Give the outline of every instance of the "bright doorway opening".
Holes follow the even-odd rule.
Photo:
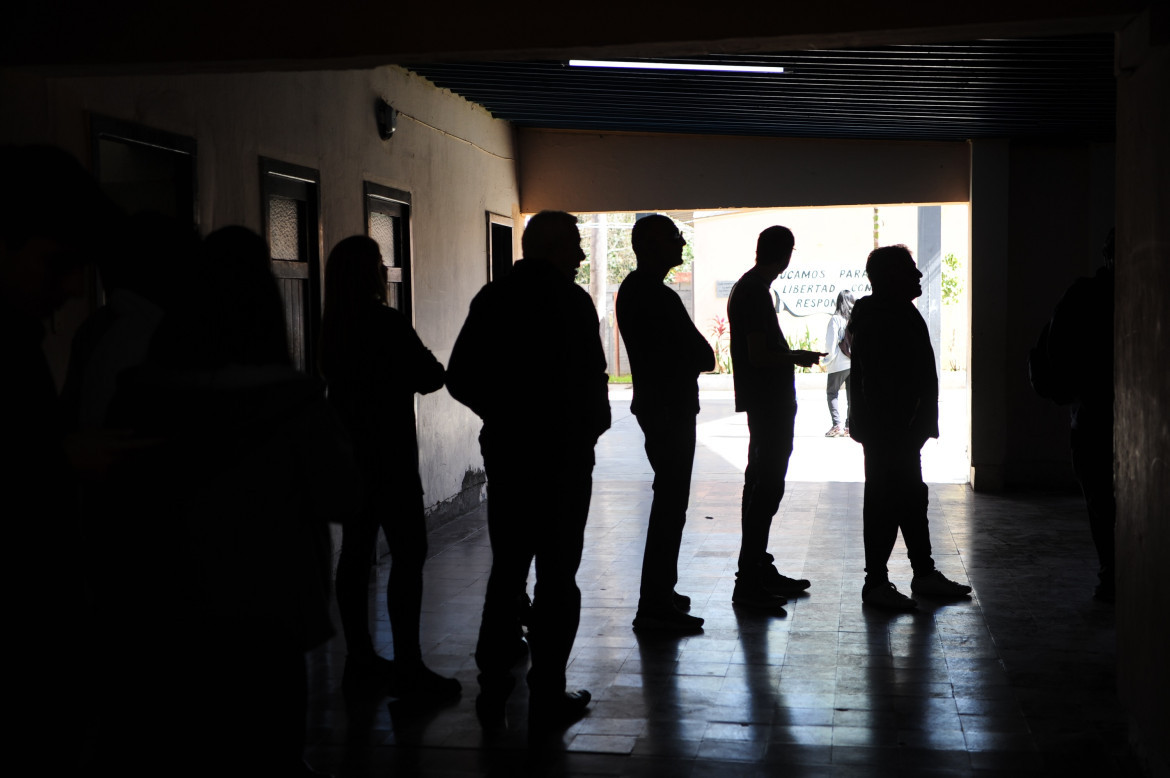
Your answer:
[[[864,271],[866,256],[877,245],[905,244],[923,271],[923,296],[916,302],[931,332],[940,379],[940,439],[928,442],[923,452],[924,479],[936,483],[966,483],[969,477],[969,389],[966,370],[969,333],[969,209],[966,203],[949,204],[717,210],[665,212],[676,221],[687,243],[683,263],[667,279],[717,353],[717,371],[699,378],[703,412],[699,420],[699,444],[728,465],[728,476],[746,465],[747,436],[746,419],[734,411],[725,304],[732,284],[753,264],[756,238],[764,228],[779,223],[792,229],[797,241],[790,268],[772,286],[781,330],[793,347],[825,351],[827,327],[840,291],[848,289],[858,298],[871,292]],[[629,362],[614,314],[614,301],[621,281],[636,264],[629,239],[632,225],[642,214],[633,213],[577,214],[586,259],[576,281],[594,297],[613,383],[611,394],[617,412],[628,395]],[[797,373],[798,410],[795,447],[788,478],[795,481],[862,481],[862,449],[848,438],[824,437],[831,424],[826,391],[828,376],[821,367]],[[842,388],[838,404],[841,417],[848,415],[846,393]]]

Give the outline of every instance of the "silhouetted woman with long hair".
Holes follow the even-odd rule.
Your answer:
[[[329,398],[350,433],[364,488],[363,510],[345,523],[336,582],[337,599],[348,650],[342,688],[349,694],[387,691],[401,697],[449,698],[460,694],[458,680],[441,677],[423,665],[420,644],[420,618],[424,568],[427,546],[422,484],[420,476],[413,395],[436,391],[444,384],[444,369],[400,312],[387,306],[386,271],[377,242],[363,235],[343,239],[330,254],[326,266],[321,368],[329,386]],[[369,576],[379,526],[383,531],[393,558],[387,586],[387,608],[393,635],[394,663],[377,655],[369,630]]]
[[[846,339],[846,330],[855,300],[853,293],[849,290],[842,290],[837,297],[835,310],[827,326],[825,349],[828,353],[823,362],[825,370],[828,374],[826,388],[828,406],[832,421],[832,426],[825,436],[830,437],[848,436],[852,401],[850,372],[851,362]],[[838,401],[840,390],[843,383],[846,390],[847,403],[851,407],[847,413],[845,425],[841,427],[838,406]]]

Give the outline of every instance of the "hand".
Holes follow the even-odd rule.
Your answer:
[[[802,350],[791,351],[792,362],[796,365],[802,367],[809,368],[817,364],[823,356],[827,356],[827,352],[822,352]]]

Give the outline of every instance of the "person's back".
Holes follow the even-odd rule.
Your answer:
[[[1100,267],[1094,276],[1077,279],[1058,303],[1051,318],[1048,346],[1050,358],[1066,381],[1074,402],[1072,414],[1074,428],[1086,422],[1092,426],[1099,417],[1103,425],[1111,425],[1114,388],[1112,370],[1114,346],[1113,334],[1114,280],[1112,267]]]
[[[1095,598],[1111,603],[1115,596],[1115,549],[1116,499],[1114,489],[1114,353],[1113,320],[1114,304],[1113,233],[1111,232],[1103,248],[1104,265],[1092,277],[1077,279],[1060,300],[1050,320],[1047,347],[1050,364],[1064,394],[1071,400],[1071,445],[1074,470],[1081,486],[1090,520],[1090,527],[1100,564]]]
[[[452,396],[483,419],[480,441],[488,482],[488,527],[493,556],[476,651],[480,690],[476,712],[485,727],[502,724],[520,637],[516,603],[524,594],[529,570],[535,558],[537,580],[530,619],[529,728],[537,733],[559,728],[582,716],[591,698],[588,690],[567,691],[565,671],[579,621],[581,596],[575,580],[581,557],[592,486],[593,447],[610,422],[605,357],[600,342],[597,316],[589,296],[572,281],[584,256],[574,215],[546,210],[530,219],[522,238],[524,256],[505,277],[486,286],[475,297],[448,361],[447,387]],[[526,386],[513,381],[518,374],[531,376]]]
[[[415,393],[428,394],[441,388],[444,382],[444,369],[400,312],[372,299],[355,305],[349,311],[351,336],[343,349],[324,360],[323,371],[329,385],[329,399],[351,435],[359,462],[379,470],[384,478],[417,481],[419,465],[415,408]]]
[[[448,368],[447,387],[452,396],[475,411],[484,421],[484,440],[541,458],[550,450],[587,451],[590,462],[596,437],[609,426],[605,356],[600,343],[596,313],[589,295],[545,262],[521,259],[505,277],[487,285],[473,298],[467,322],[454,346]],[[526,375],[531,378],[522,389],[516,382],[517,377]]]

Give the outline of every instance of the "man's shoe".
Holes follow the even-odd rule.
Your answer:
[[[845,427],[844,429],[843,427],[843,433],[842,433],[844,437],[851,437],[849,427]]]
[[[592,698],[590,692],[584,689],[550,696],[531,694],[529,704],[529,730],[546,731],[562,730],[582,718],[587,712],[587,707]]]
[[[376,697],[389,693],[393,693],[396,676],[395,663],[375,654],[370,656],[360,656],[350,655],[346,657],[343,673],[342,688],[344,694],[355,697]]]
[[[825,433],[825,437],[830,438],[843,436],[845,434],[840,426],[834,425],[830,430]]]
[[[672,591],[672,600],[675,608],[680,611],[685,612],[689,611],[691,607],[691,597]]]
[[[794,579],[780,574],[774,565],[767,565],[762,569],[761,583],[768,592],[785,597],[795,596],[801,594],[811,586],[811,582],[806,579]]]
[[[639,609],[632,626],[635,631],[658,632],[680,634],[697,634],[703,631],[704,620],[673,608],[668,607],[660,609]]]
[[[770,591],[758,582],[749,582],[741,579],[737,581],[733,593],[732,601],[735,606],[747,610],[779,616],[784,616],[788,613],[783,607],[787,602],[787,598]]]
[[[915,611],[918,606],[914,600],[898,591],[891,581],[878,584],[873,584],[863,587],[862,598],[864,604],[887,610],[905,612]]]
[[[475,705],[477,717],[481,725],[486,729],[493,729],[502,728],[506,722],[505,714],[507,701],[515,685],[515,679],[509,674],[486,675],[481,673],[478,678],[480,691],[476,698]]]
[[[926,574],[914,576],[911,583],[911,589],[913,593],[928,597],[947,598],[961,598],[966,597],[972,592],[972,587],[949,580],[937,569]]]
[[[460,698],[462,687],[457,679],[440,676],[420,662],[416,666],[398,666],[394,695],[402,699],[420,700],[430,703],[444,703]]]
[[[476,696],[475,706],[477,719],[484,729],[499,729],[504,727],[506,722],[506,709],[507,695],[482,691]]]

